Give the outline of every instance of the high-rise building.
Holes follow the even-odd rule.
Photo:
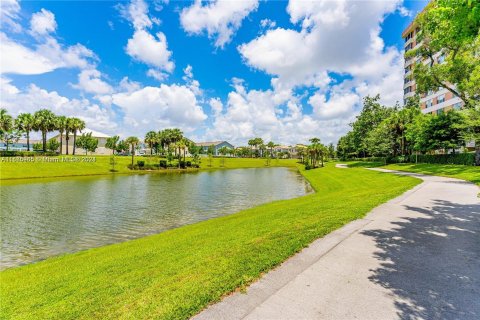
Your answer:
[[[402,37],[404,41],[405,58],[404,63],[405,68],[404,81],[404,103],[406,103],[407,99],[415,96],[416,92],[416,86],[415,81],[413,78],[413,68],[416,63],[428,63],[425,61],[420,61],[421,57],[409,57],[408,59],[406,55],[409,50],[415,49],[422,45],[421,42],[417,42],[417,35],[420,31],[414,20],[402,33]],[[420,95],[420,105],[423,113],[431,113],[436,114],[453,109],[460,109],[463,105],[462,100],[451,92],[444,88],[440,88],[436,91],[433,91]],[[434,55],[435,63],[442,63],[444,60],[444,56],[440,51]]]

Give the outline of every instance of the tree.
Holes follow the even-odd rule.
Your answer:
[[[335,147],[332,142],[328,146],[328,156],[330,159],[334,159],[335,157]]]
[[[60,143],[60,142],[53,138],[52,138],[48,140],[47,145],[47,150],[52,152],[56,152],[59,148],[61,144]]]
[[[250,139],[249,141],[248,139],[248,144],[250,147],[251,152],[250,153],[252,158],[253,156],[253,148],[256,144],[256,139]]]
[[[117,153],[124,152],[128,151],[129,147],[129,145],[123,140],[122,140],[118,142],[115,148],[115,150]]]
[[[416,56],[427,63],[419,63],[415,65],[413,73],[416,83],[416,91],[424,94],[431,90],[436,91],[439,87],[446,89],[456,96],[460,97],[467,108],[475,106],[480,100],[480,62],[478,58],[478,53],[480,49],[480,2],[469,0],[436,0],[429,3],[428,7],[414,20],[420,31],[417,35],[417,42],[422,42],[421,46],[408,52],[407,56],[412,58]],[[437,60],[436,54],[440,53],[441,60]]]
[[[73,155],[75,155],[76,142],[77,132],[80,132],[85,129],[85,122],[82,120],[78,118],[71,118],[71,120],[70,127],[73,133],[74,138],[73,143]]]
[[[21,113],[23,114],[19,114],[15,121],[15,125],[18,130],[21,131],[25,132],[25,133],[27,140],[27,151],[30,151],[30,133],[33,129],[34,123],[34,117],[29,113]]]
[[[0,111],[0,134],[3,134],[4,132],[9,131],[13,129],[13,120],[12,116],[8,114],[7,110],[3,108],[1,108]]]
[[[269,141],[267,144],[267,146],[270,150],[270,154],[273,159],[273,149],[276,145],[273,141]]]
[[[140,142],[138,138],[133,136],[129,136],[125,141],[125,143],[131,147],[131,154],[132,158],[131,163],[133,169],[134,161],[135,150],[137,146]]]
[[[463,110],[460,113],[463,119],[457,126],[461,131],[462,138],[466,141],[474,141],[476,150],[475,155],[475,165],[480,167],[480,105],[478,105],[474,108],[471,108]]]
[[[34,113],[34,122],[33,129],[37,131],[41,131],[42,137],[42,148],[43,152],[46,152],[47,137],[47,133],[55,130],[56,126],[56,117],[54,113],[47,109],[41,109]]]
[[[209,163],[209,167],[213,166],[212,165],[213,156],[215,152],[215,147],[212,145],[210,145],[207,150],[208,159]]]
[[[92,133],[90,132],[85,134],[85,133],[80,136],[76,142],[76,146],[85,150],[85,155],[87,155],[89,150],[91,152],[95,152],[95,151],[98,146],[98,141],[96,138],[92,137]]]
[[[114,155],[118,145],[120,137],[116,135],[117,136],[110,137],[106,139],[106,142],[105,147],[112,150],[113,155]]]
[[[221,161],[221,165],[222,167],[225,166],[225,154],[226,156],[229,152],[230,150],[231,149],[225,146],[222,146],[218,151],[222,156]]]
[[[56,129],[59,131],[60,135],[60,144],[59,146],[60,150],[60,154],[64,153],[63,152],[63,135],[67,128],[68,123],[67,118],[68,117],[62,116],[57,116],[56,121]],[[68,146],[67,144],[67,148],[68,150]]]
[[[6,146],[6,151],[8,151],[9,147],[9,145],[14,143],[18,142],[18,141],[22,135],[22,131],[20,131],[15,129],[11,129],[7,131],[3,131],[3,132],[1,136],[1,140],[5,142]]]
[[[147,143],[151,151],[151,155],[153,155],[153,150],[154,146],[158,143],[158,134],[154,131],[150,131],[146,133],[145,137],[144,142]]]

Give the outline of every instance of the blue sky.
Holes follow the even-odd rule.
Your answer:
[[[146,131],[179,126],[187,135],[197,140],[228,140],[238,145],[255,136],[285,144],[301,143],[312,137],[320,137],[324,143],[335,142],[348,130],[348,125],[359,111],[363,96],[380,93],[384,104],[391,105],[403,99],[403,44],[401,32],[427,1],[261,1],[253,0],[208,2],[170,1],[24,1],[7,0],[1,3],[1,89],[0,104],[14,115],[47,107],[56,113],[83,118],[89,128],[111,134],[143,136]]]

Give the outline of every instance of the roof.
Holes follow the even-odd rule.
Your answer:
[[[86,128],[81,131],[77,131],[77,136],[81,136],[83,134],[87,134],[92,133],[92,137],[99,138],[107,138],[111,137],[110,135],[100,132],[87,128]],[[69,133],[70,136],[73,136],[73,133]],[[55,138],[59,136],[59,134],[58,133],[55,137]]]
[[[225,141],[215,141],[211,142],[200,142],[196,143],[196,146],[216,146],[224,142],[227,142]]]

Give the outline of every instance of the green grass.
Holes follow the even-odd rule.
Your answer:
[[[19,179],[43,178],[94,175],[103,175],[112,174],[110,171],[111,168],[109,156],[95,156],[96,162],[45,162],[41,161],[31,162],[0,162],[0,180]],[[266,159],[259,159],[227,158],[222,168],[220,158],[214,158],[210,167],[208,159],[202,157],[201,169],[238,168],[266,167]],[[119,174],[146,172],[144,171],[136,171],[128,169],[127,165],[131,163],[131,157],[125,156],[116,157],[117,164],[115,168]],[[294,167],[296,164],[296,160],[292,159],[271,160],[270,166]],[[155,164],[159,163],[160,158],[140,157],[135,157],[135,164],[137,160],[143,160],[147,163]],[[61,160],[61,157],[48,157],[48,160],[57,159]],[[84,156],[76,156],[76,158],[81,160]],[[160,171],[171,172],[172,168],[167,170]],[[37,159],[43,159],[43,156]]]
[[[187,319],[226,294],[244,287],[316,239],[323,236],[349,222],[362,217],[373,208],[420,183],[418,179],[375,172],[360,168],[338,169],[331,163],[325,168],[306,171],[300,170],[318,192],[307,196],[289,200],[273,202],[227,216],[210,220],[139,239],[48,259],[44,261],[0,272],[0,284],[1,318],[16,319],[135,319],[147,318],[170,319]]]
[[[433,175],[456,178],[466,180],[474,183],[480,186],[480,167],[457,165],[426,164],[389,164],[391,165],[384,166],[384,168],[394,170],[405,171],[425,174],[429,175]]]

